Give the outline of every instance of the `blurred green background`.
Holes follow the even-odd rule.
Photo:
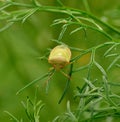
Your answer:
[[[27,122],[25,113],[20,101],[25,101],[28,95],[33,101],[36,85],[32,86],[28,88],[23,92],[19,95],[15,95],[17,91],[31,81],[36,78],[47,72],[51,66],[46,60],[40,61],[39,57],[44,55],[47,51],[47,48],[53,48],[57,43],[49,41],[52,39],[57,39],[61,30],[61,26],[50,27],[54,19],[61,18],[65,16],[57,13],[37,12],[32,16],[22,25],[21,22],[17,22],[11,27],[5,31],[0,33],[0,122],[10,122],[10,117],[3,111],[7,110],[14,115],[19,118],[24,118]],[[39,87],[38,97],[45,103],[45,107],[41,114],[41,122],[46,122],[53,119],[53,118],[62,113],[66,110],[66,101],[69,99],[72,103],[73,101],[72,99],[74,94],[73,91],[77,85],[83,84],[83,77],[85,77],[85,70],[81,74],[77,73],[73,75],[71,86],[65,98],[59,106],[58,101],[62,93],[65,86],[66,79],[63,75],[58,72],[55,74],[51,81],[49,91],[47,95],[45,93],[45,88],[44,84],[46,80],[43,80],[37,83]],[[109,22],[111,24],[119,29],[120,25],[120,0],[88,0],[92,14],[94,14],[98,17]],[[72,35],[69,35],[69,32],[74,28],[70,27],[65,34],[62,40],[69,45],[72,46],[85,49],[98,44],[108,41],[104,36],[98,33],[93,31],[87,30],[87,39],[85,39],[83,31],[80,31]],[[85,10],[82,0],[62,0],[65,5],[71,7],[80,9]],[[119,74],[120,71],[118,69],[114,69],[109,72],[110,80],[116,82],[120,81]],[[105,49],[98,52],[97,59],[98,62],[102,62],[105,68],[107,67],[111,60],[105,60],[101,57]],[[55,6],[59,4],[55,0],[39,0],[40,3],[44,5],[50,5]],[[89,60],[89,55],[86,55],[81,59],[77,62],[76,67],[86,64]],[[93,72],[93,77],[99,78],[100,72],[95,69]],[[117,89],[115,87],[116,92],[120,93],[118,86]],[[29,2],[26,0],[18,0],[21,2]],[[0,23],[0,27],[2,27],[4,23]],[[120,121],[120,120],[115,119],[114,122]],[[74,108],[75,103],[71,105]],[[119,9],[119,12],[114,11]],[[73,53],[73,57],[76,55]]]

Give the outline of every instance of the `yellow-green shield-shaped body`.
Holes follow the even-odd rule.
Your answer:
[[[60,45],[58,46],[57,46],[51,50],[48,60],[48,62],[54,66],[54,68],[58,70],[62,68],[67,65],[70,61],[71,57],[71,52],[69,48],[65,45]]]

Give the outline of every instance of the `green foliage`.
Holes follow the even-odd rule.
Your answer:
[[[67,100],[67,108],[66,112],[54,118],[52,122],[93,122],[98,120],[104,120],[109,117],[112,117],[112,119],[120,117],[120,105],[119,103],[120,95],[115,92],[112,87],[120,86],[120,84],[114,81],[110,75],[111,69],[115,69],[119,71],[120,65],[120,39],[119,41],[120,35],[120,30],[103,21],[99,18],[94,15],[91,11],[87,0],[83,0],[84,6],[86,10],[74,9],[75,8],[66,7],[60,0],[56,0],[60,6],[45,6],[41,4],[37,1],[33,0],[29,3],[15,2],[11,0],[7,0],[0,3],[0,20],[5,21],[5,25],[0,29],[0,32],[3,32],[14,24],[20,21],[22,23],[26,22],[28,18],[37,12],[43,12],[58,13],[63,15],[62,17],[55,19],[51,25],[52,27],[61,26],[61,31],[60,31],[57,39],[51,39],[51,42],[58,44],[63,44],[68,45],[72,52],[75,52],[75,54],[70,61],[70,65],[67,79],[65,87],[58,103],[61,103],[63,99],[68,92],[68,88],[70,91],[71,80],[74,81],[73,76],[78,73],[80,76],[85,70],[85,75],[82,77],[83,83],[82,85],[78,83],[75,87],[74,100],[73,104],[76,103],[74,109],[71,109],[69,100]],[[89,40],[87,36],[88,30],[95,33],[99,33],[106,41],[100,42],[94,42],[94,45],[90,46],[91,47],[85,49],[72,46],[70,42],[67,44],[63,39],[66,34],[73,36],[73,35],[77,33],[82,32],[86,41]],[[25,104],[22,102],[27,115],[30,122],[39,122],[40,115],[39,114],[43,106],[44,106],[41,101],[36,102],[36,97],[33,104],[29,98],[27,98],[27,103]],[[37,82],[46,78],[47,82],[46,90],[48,93],[49,84],[51,79],[55,73],[55,69],[52,69],[43,75],[29,83],[19,90],[17,94],[21,93],[22,91],[31,86]],[[89,61],[85,64],[79,66],[79,60],[89,54]],[[8,112],[6,112],[17,122],[23,122],[23,119],[18,120],[18,119]],[[42,57],[39,59],[47,59],[48,55],[49,55],[49,51]],[[102,57],[103,59],[109,62],[104,65],[101,61]],[[93,37],[98,41],[96,35],[93,34]],[[102,56],[99,56],[99,51],[102,51]],[[70,30],[71,25],[74,27]],[[9,10],[10,6],[13,9]],[[89,41],[83,43],[90,43]],[[99,74],[96,76],[96,72]]]
[[[34,102],[31,101],[29,97],[28,96],[25,104],[22,100],[21,103],[23,106],[27,117],[30,122],[39,122],[40,118],[40,113],[44,106],[44,105],[41,100],[37,100],[37,92],[39,91],[36,90],[34,101]],[[7,113],[11,118],[14,122],[24,122],[24,119],[22,118],[19,120],[13,115],[7,111],[4,112]]]

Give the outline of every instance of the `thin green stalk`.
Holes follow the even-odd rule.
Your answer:
[[[86,11],[90,13],[90,8],[88,2],[88,0],[83,0],[83,1]]]
[[[69,77],[66,83],[66,85],[64,89],[63,93],[58,103],[59,104],[60,104],[64,97],[70,85],[71,76],[72,76],[73,63],[71,63],[70,68],[69,74],[68,75]]]
[[[81,23],[77,22],[70,22],[71,24],[75,24],[80,26],[81,27],[82,25],[83,28],[87,28],[98,32],[102,34],[109,39],[113,41],[115,40],[112,38],[113,37],[109,35],[109,34],[102,30],[92,26]]]
[[[0,6],[0,11],[1,11],[7,8],[13,4],[9,3],[6,3],[2,6]]]
[[[103,75],[104,87],[105,91],[107,100],[110,105],[117,107],[116,103],[114,103],[110,97],[110,90],[108,84],[107,78],[104,76]]]
[[[95,50],[103,47],[117,43],[118,42],[106,42],[101,44],[90,48],[82,51],[81,52],[80,54],[71,59],[71,62],[77,61],[78,60],[84,55],[92,51],[94,47]]]
[[[41,76],[29,83],[18,91],[16,94],[19,94],[25,89],[39,81],[49,76],[51,72],[51,71]]]
[[[7,111],[3,111],[6,113],[16,122],[20,122],[16,117]]]
[[[64,13],[69,15],[70,13],[69,12],[70,10],[71,14],[75,15],[73,14],[78,15],[82,15],[80,14],[85,15],[89,17],[92,18],[92,19],[97,21],[106,27],[110,29],[115,32],[115,33],[120,34],[120,31],[106,23],[102,21],[98,18],[91,14],[84,11],[79,10],[71,8],[63,7],[55,7],[47,6],[43,6],[39,9],[42,11],[55,12],[60,13]]]
[[[28,4],[15,2],[9,2],[12,4],[10,5],[23,7],[31,8],[38,7],[32,4]]]
[[[63,7],[49,6],[36,6],[31,4],[27,4],[14,2],[9,2],[10,5],[17,6],[26,7],[30,8],[34,8],[38,7],[39,9],[39,11],[45,11],[49,12],[62,13],[69,15],[71,14],[75,16],[76,15],[80,15],[78,16],[83,15],[89,17],[98,22],[104,26],[108,28],[118,34],[120,34],[120,31],[106,23],[100,20],[100,19],[93,15],[89,13],[88,13],[85,11],[80,10],[67,7]]]

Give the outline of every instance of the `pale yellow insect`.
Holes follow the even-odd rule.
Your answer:
[[[70,63],[71,55],[71,50],[67,47],[69,46],[64,45],[61,45],[57,46],[52,49],[48,58],[48,62],[53,65],[54,69],[53,67],[51,71],[50,69],[50,71],[39,78],[36,79],[31,82],[18,91],[17,94],[18,94],[28,87],[40,80],[42,80],[44,78],[48,77],[48,79],[46,83],[47,84],[46,91],[48,90],[49,82],[51,78],[54,74],[56,70],[60,70],[60,72],[68,78],[68,82],[70,81],[71,75],[70,76],[61,71],[60,69],[64,68],[66,65]],[[60,103],[63,98],[65,93],[64,93],[63,94],[59,102]],[[66,91],[68,87],[65,87],[65,88],[64,92],[66,92]],[[67,84],[68,86],[68,83]]]
[[[55,47],[51,50],[48,60],[48,62],[53,65],[53,67],[57,70],[59,70],[63,68],[68,64],[70,63],[71,55],[71,50],[65,45],[60,45]]]

